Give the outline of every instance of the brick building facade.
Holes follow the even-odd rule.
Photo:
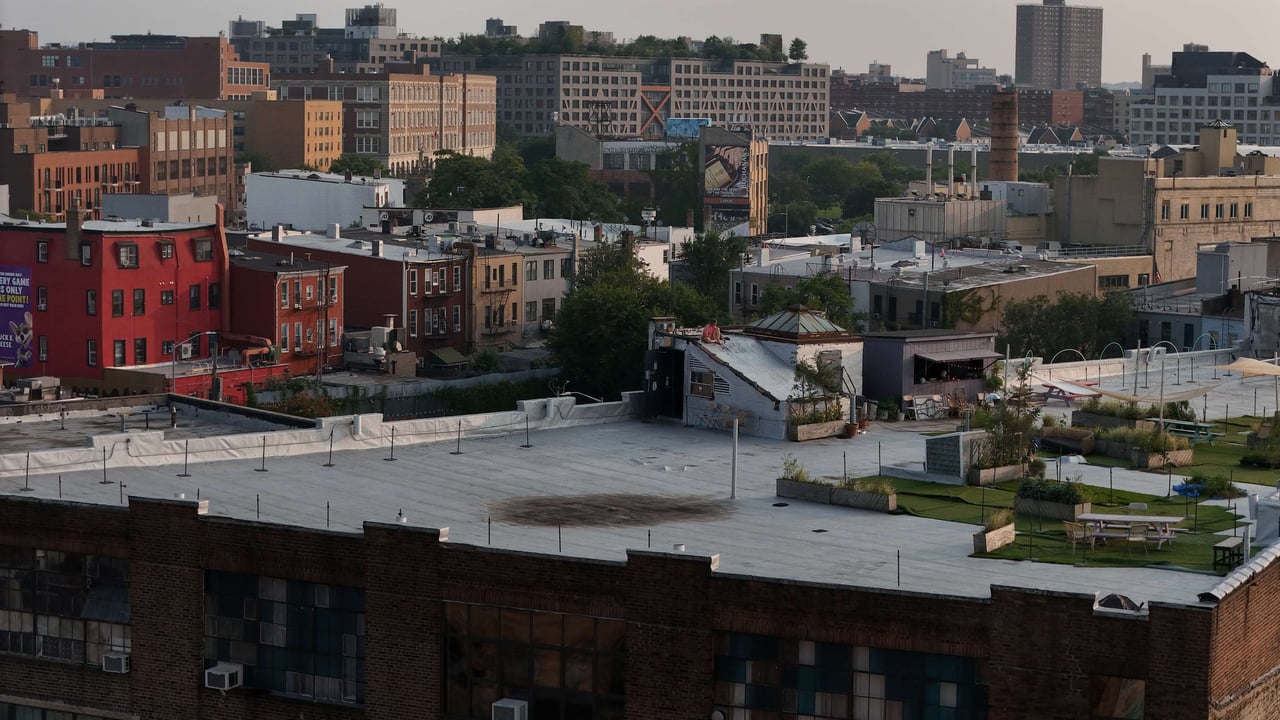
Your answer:
[[[97,718],[421,718],[489,718],[491,702],[503,697],[527,698],[531,718],[625,718],[787,717],[1018,718],[1143,717],[1186,720],[1270,717],[1280,706],[1275,616],[1280,610],[1280,568],[1269,564],[1229,594],[1186,604],[1154,603],[1143,616],[1098,612],[1093,596],[995,586],[984,599],[790,582],[718,573],[714,557],[631,550],[624,562],[592,561],[447,543],[447,531],[369,522],[358,532],[323,531],[201,515],[194,501],[133,498],[123,508],[6,496],[0,500],[0,568],[6,581],[5,647],[0,652],[0,707],[54,708]],[[232,658],[243,659],[245,687],[222,692],[204,688],[201,671]],[[129,674],[106,674],[92,660],[104,653],[129,652]]]
[[[343,301],[345,296],[344,267],[289,254],[234,254],[230,259],[231,298],[229,327],[249,345],[261,347],[262,338],[278,349],[279,362],[288,365],[291,375],[319,374],[326,366],[340,365],[342,352],[340,342],[344,330]]]

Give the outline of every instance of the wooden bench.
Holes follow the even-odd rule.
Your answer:
[[[1213,545],[1213,566],[1215,570],[1221,566],[1231,570],[1243,561],[1243,547],[1244,537],[1229,537]]]

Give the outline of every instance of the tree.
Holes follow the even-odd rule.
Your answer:
[[[551,157],[536,161],[530,168],[525,179],[526,197],[536,198],[535,211],[539,217],[556,217],[574,219],[589,219],[605,222],[615,222],[621,218],[618,197],[611,192],[605,184],[590,177],[588,166],[582,163]]]
[[[384,170],[382,164],[372,157],[348,154],[344,154],[336,160],[331,163],[329,171],[333,173],[341,173],[350,172],[354,175],[361,176],[372,176]]]
[[[799,37],[793,39],[789,46],[788,57],[792,62],[800,62],[808,59],[807,50],[807,43]]]
[[[234,162],[238,164],[248,164],[250,172],[270,172],[279,169],[267,154],[257,151],[242,151],[235,154]]]
[[[548,343],[561,368],[561,377],[569,381],[572,387],[608,399],[615,399],[624,391],[642,388],[648,321],[650,317],[673,315],[682,326],[703,324],[714,317],[715,312],[709,301],[688,287],[672,285],[637,272],[622,270],[598,276],[593,283],[575,288],[563,301]]]
[[[997,339],[997,347],[1009,347],[1013,356],[1032,355],[1050,359],[1061,350],[1074,349],[1088,358],[1097,356],[1108,343],[1123,340],[1134,315],[1130,296],[1123,292],[1108,293],[1099,299],[1090,293],[1076,293],[1060,292],[1054,302],[1044,295],[1006,302],[1001,319],[1002,330]]]
[[[800,279],[793,290],[777,285],[770,285],[761,293],[760,312],[766,316],[783,310],[793,305],[803,305],[812,310],[825,312],[828,319],[836,325],[854,332],[859,332],[866,318],[865,313],[854,312],[854,304],[845,280],[838,273],[822,273]]]
[[[447,152],[439,154],[429,184],[418,195],[414,203],[421,207],[462,207],[487,208],[530,204],[525,182],[527,171],[523,161],[512,146],[498,145],[492,159]]]
[[[604,277],[621,275],[638,276],[643,272],[643,263],[621,242],[603,242],[580,253],[576,267],[573,273],[573,287],[576,289],[589,287],[600,283]]]
[[[731,234],[725,235],[709,229],[681,247],[677,254],[682,275],[694,290],[709,298],[718,309],[726,312],[729,306],[728,293],[730,271],[740,266],[748,251],[746,239]]]
[[[695,219],[699,217],[700,202],[698,187],[700,170],[698,166],[698,147],[697,140],[683,143],[671,150],[658,155],[655,159],[655,168],[648,173],[654,189],[654,202],[658,211],[658,220],[669,226],[684,226],[689,211],[693,211]]]

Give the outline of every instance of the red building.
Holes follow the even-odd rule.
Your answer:
[[[263,347],[261,340],[268,340],[280,364],[286,365],[291,376],[321,372],[326,365],[338,365],[342,358],[341,338],[344,326],[343,309],[345,291],[344,266],[287,255],[274,255],[254,251],[248,254],[235,255],[230,258],[230,280],[234,292],[230,294],[230,324],[233,334],[223,337],[228,343],[242,342],[251,347]]]
[[[9,372],[20,376],[49,375],[61,378],[63,385],[100,392],[142,390],[113,369],[209,357],[207,335],[224,330],[227,253],[221,224],[84,221],[84,210],[71,209],[66,224],[22,223],[0,215],[0,361],[14,364]],[[174,348],[189,338],[186,348]]]
[[[465,352],[470,306],[467,277],[468,256],[463,253],[442,250],[437,241],[409,240],[398,236],[359,230],[340,230],[337,237],[305,233],[281,232],[277,241],[270,232],[248,237],[247,250],[252,253],[293,254],[319,262],[345,266],[344,279],[354,291],[343,300],[344,319],[351,327],[366,328],[386,325],[388,315],[394,316],[396,326],[405,328],[404,349],[424,357],[432,350],[448,347]]]
[[[0,84],[22,97],[48,96],[51,90],[60,89],[70,96],[85,97],[93,90],[101,90],[103,97],[246,99],[255,91],[269,89],[270,64],[243,62],[225,37],[185,37],[166,35],[112,35],[112,42],[81,43],[77,45],[39,44],[38,33],[28,30],[0,30]]]

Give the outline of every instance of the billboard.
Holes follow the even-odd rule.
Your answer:
[[[749,147],[743,146],[708,145],[705,150],[703,173],[704,196],[710,198],[749,198]]]
[[[680,138],[697,139],[700,134],[700,128],[711,125],[711,120],[707,118],[666,118],[665,123],[665,137],[670,138]]]
[[[32,367],[34,358],[33,354],[34,344],[33,321],[31,311],[31,271],[30,267],[0,265],[0,362],[11,363],[18,368]]]

